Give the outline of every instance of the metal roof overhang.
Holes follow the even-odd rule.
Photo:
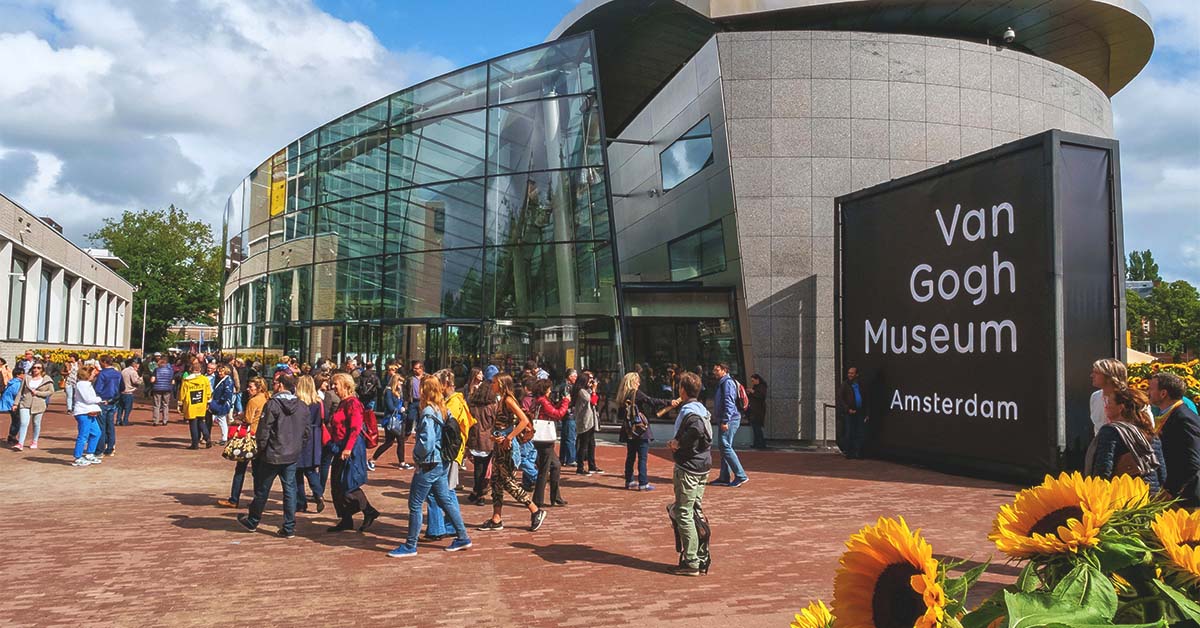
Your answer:
[[[997,42],[1006,28],[1013,27],[1018,35],[1012,47],[1069,68],[1091,81],[1111,97],[1138,74],[1150,58],[1154,43],[1150,14],[1139,0],[604,0],[582,0],[551,33],[546,41],[591,30],[595,32],[601,87],[604,93],[606,122],[610,134],[617,134],[655,93],[714,33],[725,31],[812,30],[850,30],[953,38],[964,40]]]

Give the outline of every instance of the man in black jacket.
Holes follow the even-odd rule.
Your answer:
[[[380,380],[374,369],[374,362],[367,361],[357,381],[357,394],[364,407],[368,410],[374,411],[375,409],[381,385]]]
[[[296,475],[296,466],[302,446],[309,430],[310,418],[308,408],[295,396],[296,378],[289,374],[281,374],[275,379],[273,396],[267,403],[257,429],[256,436],[258,455],[255,476],[255,494],[247,515],[239,515],[238,522],[252,532],[257,528],[276,477],[281,479],[283,493],[284,523],[277,533],[284,538],[294,538],[296,499],[295,485]]]
[[[1191,509],[1200,508],[1200,418],[1181,401],[1187,390],[1184,381],[1177,375],[1161,371],[1149,379],[1149,401],[1162,411],[1157,421],[1167,475],[1164,489],[1172,496],[1180,500],[1179,506]]]
[[[846,379],[839,388],[837,398],[838,411],[842,418],[843,430],[843,438],[838,443],[845,456],[850,459],[861,458],[869,420],[869,415],[866,390],[859,379],[857,367],[852,366],[847,369],[847,375]]]
[[[681,556],[679,565],[670,571],[675,575],[697,576],[707,572],[710,561],[707,541],[697,528],[697,518],[706,526],[702,511],[702,500],[712,462],[711,451],[713,436],[710,416],[704,405],[697,400],[702,385],[698,375],[688,372],[680,379],[681,403],[674,436],[668,443],[675,464],[673,479],[675,499],[671,515],[676,528]]]

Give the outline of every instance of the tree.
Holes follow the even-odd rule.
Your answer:
[[[1159,273],[1159,269],[1157,264],[1154,260],[1150,250],[1140,251],[1135,250],[1129,253],[1128,257],[1127,272],[1127,280],[1132,281],[1146,281],[1161,282],[1162,278]]]
[[[152,348],[163,349],[168,327],[178,319],[213,324],[220,303],[221,265],[221,249],[214,242],[211,226],[204,222],[190,219],[185,211],[172,205],[166,209],[140,212],[125,211],[119,219],[104,219],[102,228],[87,236],[94,242],[108,249],[127,263],[128,267],[117,272],[134,286],[139,286],[133,306],[133,337],[136,345],[140,340],[142,309],[137,301],[147,300],[145,349]]]
[[[1149,303],[1133,290],[1126,290],[1126,325],[1131,335],[1131,346],[1138,349],[1145,349],[1148,338],[1143,328],[1142,321],[1151,319],[1152,314]]]
[[[1149,318],[1153,323],[1150,341],[1156,346],[1160,346],[1177,360],[1189,348],[1194,350],[1200,347],[1200,291],[1188,282],[1182,280],[1169,283],[1160,283],[1155,286],[1148,302]]]

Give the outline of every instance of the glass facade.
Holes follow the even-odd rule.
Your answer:
[[[668,257],[672,281],[684,281],[726,270],[725,244],[722,221],[718,220],[668,243]]]
[[[542,358],[549,364],[609,371],[619,368],[617,295],[601,106],[596,89],[591,37],[585,35],[522,51],[438,77],[365,106],[315,130],[270,157],[241,182],[228,201],[224,219],[225,279],[221,334],[224,350],[241,354],[291,354],[309,362],[318,358],[424,359],[430,368]]]

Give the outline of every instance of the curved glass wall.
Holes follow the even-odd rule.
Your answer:
[[[486,361],[508,364],[539,356],[549,365],[608,371],[618,368],[617,306],[601,107],[596,90],[591,39],[584,35],[508,55],[442,76],[371,103],[313,131],[271,156],[242,181],[227,203],[224,221],[225,265],[222,342],[228,352],[272,356],[287,352],[309,362],[318,358],[424,359],[433,367],[463,367]]]

